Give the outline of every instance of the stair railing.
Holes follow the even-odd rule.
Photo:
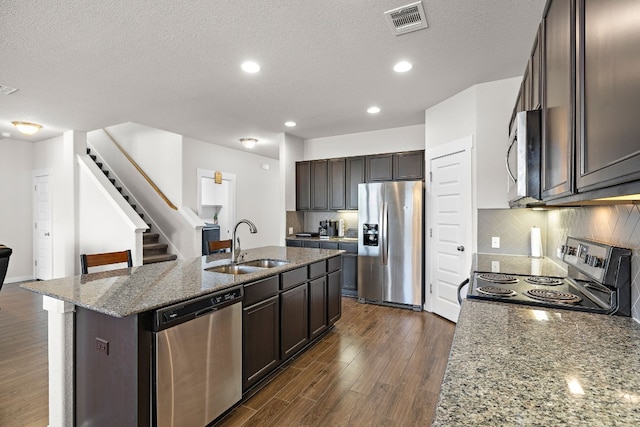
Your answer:
[[[109,138],[126,158],[127,158],[136,169],[140,173],[156,192],[165,202],[170,207],[175,210],[179,209],[170,201],[153,181],[136,162],[123,148],[113,137],[106,129],[102,129]]]

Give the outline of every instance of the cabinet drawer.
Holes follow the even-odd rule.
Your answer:
[[[358,244],[354,242],[355,243],[348,243],[340,242],[339,247],[339,249],[345,250],[348,253],[352,253],[357,254],[358,252]]]
[[[281,289],[288,289],[306,281],[307,279],[307,267],[305,266],[289,271],[285,272],[281,274]]]
[[[327,271],[327,265],[325,260],[318,262],[309,265],[308,276],[309,279],[313,279],[322,275],[326,273]]]
[[[245,285],[244,286],[244,293],[243,306],[247,307],[258,302],[277,294],[279,289],[279,278],[277,275],[272,277]]]
[[[327,260],[327,272],[333,272],[338,270],[342,268],[342,258],[341,256],[337,256]]]

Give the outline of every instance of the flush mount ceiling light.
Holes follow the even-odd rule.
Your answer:
[[[13,121],[12,123],[18,130],[20,132],[25,135],[32,135],[38,132],[42,127],[40,124],[33,123],[29,122],[19,121]]]
[[[250,149],[254,147],[258,141],[256,138],[240,138],[240,141],[245,148]]]
[[[288,121],[284,123],[285,126],[290,127],[295,127],[297,125],[296,122],[292,121]]]
[[[261,69],[260,65],[254,62],[250,61],[247,61],[241,64],[241,66],[242,70],[248,73],[256,73],[260,71]]]
[[[409,71],[413,68],[413,65],[407,61],[401,61],[396,64],[395,64],[393,68],[395,72],[399,73],[403,73]]]
[[[379,107],[373,106],[369,108],[368,107],[367,112],[370,114],[376,114],[380,112],[381,111]]]

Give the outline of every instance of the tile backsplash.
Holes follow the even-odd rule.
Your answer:
[[[527,209],[486,209],[478,211],[478,241],[477,252],[482,253],[497,253],[521,255],[530,255],[530,230],[532,226],[541,227],[544,255],[562,265],[562,261],[557,256],[557,248],[565,243],[567,236],[580,237],[603,242],[612,245],[628,248],[632,250],[631,268],[632,272],[632,317],[640,322],[640,208],[636,204],[556,209],[545,211],[535,211]],[[494,235],[501,238],[501,249],[491,249],[491,239]]]

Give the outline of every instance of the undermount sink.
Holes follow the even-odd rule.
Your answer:
[[[236,264],[229,264],[207,268],[204,270],[211,272],[237,275],[254,273],[262,271],[270,268],[282,266],[288,264],[288,261],[277,260],[273,259],[259,259]]]
[[[232,274],[237,275],[242,274],[246,274],[255,273],[264,270],[264,268],[254,266],[246,265],[232,264],[222,265],[223,266],[211,267],[204,270],[217,273]]]
[[[264,268],[271,268],[286,265],[290,262],[287,261],[271,259],[259,259],[257,260],[249,261],[238,264],[244,266],[248,266]]]

